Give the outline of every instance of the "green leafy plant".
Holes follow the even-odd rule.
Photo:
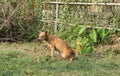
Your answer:
[[[103,41],[104,39],[107,35],[104,28],[100,29],[98,31],[99,35],[100,33],[100,37]]]
[[[88,46],[90,47],[84,47],[82,50],[82,54],[86,54],[90,53],[94,51],[94,47],[92,46]]]
[[[92,29],[90,32],[89,37],[90,35],[90,39],[94,42],[97,42],[97,35],[95,29]]]
[[[79,31],[78,35],[80,35],[86,30],[87,26],[85,25],[83,25],[83,26]]]

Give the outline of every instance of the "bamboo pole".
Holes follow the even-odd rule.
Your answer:
[[[63,5],[67,4],[72,5],[108,5],[112,6],[110,5],[115,6],[119,6],[120,4],[120,3],[96,3],[98,2],[94,3],[87,3],[75,2],[65,3],[67,2],[50,2],[47,4],[56,4]]]
[[[109,30],[113,30],[115,28],[109,27],[103,27],[91,26],[87,26],[87,28],[99,29],[105,28],[105,29]],[[120,29],[115,29],[118,31],[120,31]],[[83,27],[83,25],[80,25],[80,27]]]
[[[54,28],[55,34],[57,32],[58,22],[58,15],[59,11],[58,13],[59,9],[59,4],[56,4],[56,13],[55,26],[55,30]],[[58,0],[55,1],[57,2]]]

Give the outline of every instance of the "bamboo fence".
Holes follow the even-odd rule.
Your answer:
[[[55,24],[54,29],[55,32],[57,32],[57,28],[59,23],[62,23],[58,21],[59,13],[59,6],[62,5],[86,5],[87,6],[92,5],[90,6],[94,5],[99,6],[99,5],[104,6],[120,6],[120,3],[88,3],[74,2],[67,3],[63,2],[59,2],[55,1],[57,2],[47,2],[46,4],[52,5],[51,4],[56,6],[55,10],[56,8],[55,15],[55,21],[47,20],[41,20],[41,21],[46,23],[50,23],[50,22]],[[97,29],[104,28],[102,27],[98,27],[94,26],[96,27],[91,26],[87,26],[87,28],[92,28]],[[114,28],[110,27],[104,27],[106,29],[111,30]],[[118,31],[120,31],[120,29],[115,29]],[[82,27],[82,25],[79,26]]]

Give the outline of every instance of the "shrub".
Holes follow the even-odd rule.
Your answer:
[[[41,4],[37,5],[37,2],[32,0],[30,1],[25,0],[15,1],[11,0],[13,1],[0,1],[0,5],[1,3],[0,7],[1,11],[0,9],[0,38],[8,38],[6,39],[14,41],[21,40],[31,40],[35,38],[36,38],[37,34],[38,34],[38,30],[42,27],[42,25],[39,21],[38,19],[42,18],[41,17],[41,13],[38,12],[39,9],[37,8],[42,7],[39,5]],[[36,2],[36,6],[35,4]]]

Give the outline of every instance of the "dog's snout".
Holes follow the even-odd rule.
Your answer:
[[[42,38],[37,38],[39,40]]]
[[[39,40],[41,40],[41,38],[36,38]]]

